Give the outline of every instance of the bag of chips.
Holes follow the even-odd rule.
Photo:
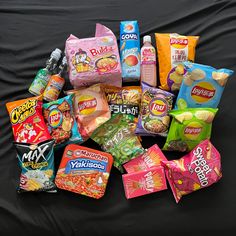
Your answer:
[[[91,137],[95,142],[99,144],[104,151],[111,153],[114,159],[114,166],[122,172],[124,171],[122,165],[138,155],[143,153],[144,151],[138,138],[134,133],[133,122],[134,117],[129,115],[115,114],[111,119],[95,130]]]
[[[90,137],[94,130],[104,123],[110,119],[111,115],[107,101],[106,96],[101,84],[97,84],[91,86],[87,88],[83,88],[78,90],[67,91],[66,94],[74,94],[74,110],[79,131],[85,141],[89,137]]]
[[[73,101],[74,93],[63,98],[47,103],[43,105],[43,114],[46,121],[47,126],[52,138],[55,139],[55,144],[58,148],[58,146],[66,145],[70,143],[81,143],[83,140],[78,130],[78,127],[75,118],[73,110]]]
[[[194,61],[195,55],[195,48],[199,39],[199,36],[185,36],[174,33],[168,34],[164,34],[156,33],[155,36],[156,40],[156,44],[158,56],[160,76],[161,89],[174,91],[179,90],[182,81],[183,75],[187,72],[182,63],[185,61]]]
[[[6,106],[9,113],[11,123],[13,132],[14,138],[16,142],[27,143],[38,143],[47,140],[51,139],[49,132],[43,118],[42,113],[42,96],[36,96],[38,97],[33,97],[7,103]]]
[[[161,161],[165,167],[166,176],[170,185],[174,196],[177,204],[183,196],[190,193],[203,188],[208,187],[213,184],[220,180],[222,176],[221,167],[221,158],[219,153],[209,140],[204,140],[189,153],[181,158],[177,160],[167,161]]]
[[[173,94],[163,90],[156,88],[150,86],[143,82],[142,83],[142,88],[141,107],[137,127],[135,133],[142,136],[150,136],[154,135],[167,136],[170,119],[168,112],[172,109],[172,105],[174,96]]]
[[[194,108],[195,107],[207,107],[216,108],[219,103],[225,86],[229,76],[233,74],[233,71],[228,69],[216,69],[212,67],[205,65],[198,64],[189,62],[183,62],[184,65],[187,71],[188,72],[184,75],[183,82],[180,89],[175,106],[175,109],[184,109],[188,107]]]
[[[173,110],[168,113],[173,116],[166,142],[162,150],[174,151],[178,151],[183,152],[191,150],[203,140],[210,139],[211,135],[212,122],[218,109],[210,108],[188,108],[190,109],[177,110]]]
[[[20,182],[18,192],[41,191],[56,192],[56,187],[54,183],[54,150],[53,148],[55,140],[46,140],[48,141],[41,142],[37,144],[21,143],[16,142],[14,143],[17,153],[19,164],[21,168]]]

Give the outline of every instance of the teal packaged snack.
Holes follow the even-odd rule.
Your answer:
[[[121,58],[122,74],[123,82],[126,82],[139,81],[140,77],[140,39],[138,23],[137,21],[121,21],[120,24],[120,54]]]
[[[21,192],[38,191],[36,192],[43,191],[52,192],[56,192],[56,187],[54,183],[55,174],[54,171],[54,150],[53,148],[55,140],[48,140],[37,144],[22,143],[16,142],[14,144],[16,148],[18,161],[21,168],[20,182],[18,190],[19,194]]]
[[[182,84],[175,105],[175,109],[196,108],[206,107],[217,108],[219,103],[225,86],[227,82],[229,76],[233,75],[233,71],[228,69],[216,69],[210,66],[188,62],[183,62],[184,65],[187,71],[187,72],[184,76]]]
[[[81,143],[83,140],[80,133],[79,134],[77,123],[75,119],[73,108],[73,103],[72,103],[74,95],[75,94],[71,94],[67,96],[58,100],[47,103],[43,105],[43,114],[50,134],[53,139],[55,139],[55,143],[56,147],[58,147],[66,145],[70,143]]]

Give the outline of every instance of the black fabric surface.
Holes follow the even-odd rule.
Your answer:
[[[71,32],[79,38],[94,36],[95,30],[95,23],[99,22],[112,29],[118,39],[119,33],[119,24],[121,20],[138,19],[141,36],[151,34],[155,46],[154,32],[175,32],[186,35],[200,35],[196,53],[196,62],[213,66],[219,68],[225,67],[236,71],[236,1],[204,0],[163,0],[155,1],[147,0],[143,1],[111,0],[96,1],[60,0],[42,1],[22,0],[0,0],[0,123],[1,127],[0,132],[0,235],[72,235],[133,235],[137,234],[174,235],[205,235],[209,233],[215,233],[227,235],[236,230],[235,218],[236,212],[236,190],[235,186],[236,174],[235,168],[236,164],[235,149],[236,133],[235,120],[236,84],[235,75],[231,77],[226,86],[213,126],[211,141],[221,153],[222,157],[223,178],[215,185],[183,197],[179,204],[176,204],[170,188],[165,191],[129,200],[125,199],[121,175],[116,169],[112,169],[106,193],[102,199],[96,200],[83,196],[60,190],[57,194],[39,193],[29,193],[18,195],[16,189],[19,178],[19,169],[17,163],[15,150],[12,143],[13,139],[10,123],[5,103],[32,96],[28,92],[28,88],[38,70],[43,67],[48,56],[53,49],[58,47],[64,51],[64,43]],[[143,145],[146,149],[156,142],[161,148],[165,142],[164,138],[143,137]],[[165,152],[168,159],[180,158],[183,154],[172,152]],[[64,149],[56,151],[56,169],[58,166]],[[94,148],[101,149],[93,141],[89,140],[82,145]],[[67,81],[66,88],[71,87]]]

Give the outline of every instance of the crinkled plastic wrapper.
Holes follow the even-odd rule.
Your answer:
[[[69,78],[72,85],[75,89],[85,86],[89,86],[93,84],[101,83],[105,83],[116,86],[121,87],[122,83],[121,70],[121,66],[119,52],[116,38],[112,31],[103,25],[99,24],[96,24],[96,30],[95,37],[91,38],[86,38],[80,39],[72,35],[66,40],[65,51],[69,67]]]
[[[134,125],[133,116],[119,114],[115,114],[112,118],[97,129],[95,131],[91,137],[94,141],[98,143],[104,151],[111,153],[114,159],[114,166],[122,172],[124,171],[122,165],[132,159],[136,157],[144,152],[144,150],[138,138],[134,133]]]
[[[197,107],[207,107],[216,108],[220,101],[225,86],[227,82],[229,77],[233,74],[233,71],[228,69],[216,69],[210,66],[204,65],[188,62],[183,62],[184,65],[187,71],[183,78],[183,82],[180,89],[175,106],[175,109],[184,109],[190,107],[192,108]]]
[[[154,136],[158,135],[166,137],[168,130],[170,121],[170,117],[168,113],[172,108],[173,101],[174,95],[166,91],[156,88],[150,86],[142,82],[142,89],[141,106],[138,121],[137,127],[135,133],[142,136]]]
[[[79,131],[82,136],[84,140],[88,139],[97,128],[110,119],[111,115],[104,91],[101,84],[96,84],[91,86],[87,88],[82,88],[77,90],[67,91],[66,94],[74,94],[74,110]]]
[[[159,65],[159,73],[161,88],[168,91],[179,91],[183,78],[184,74],[186,73],[186,69],[184,68],[183,61],[194,61],[195,57],[195,50],[197,43],[199,39],[199,36],[185,36],[174,33],[168,34],[163,34],[157,33],[155,34]]]
[[[48,140],[37,144],[21,143],[16,142],[14,143],[17,153],[17,157],[21,168],[20,183],[18,188],[18,192],[31,192],[29,191],[38,192],[56,192],[56,187],[54,183],[54,150],[53,148],[55,140]]]
[[[170,128],[165,145],[164,144],[163,150],[174,151],[179,151],[181,152],[190,151],[202,141],[206,139],[210,139],[211,135],[212,123],[216,113],[219,109],[211,108],[188,108],[190,109],[177,110],[173,110],[169,112],[173,117]]]
[[[73,100],[74,94],[72,94],[65,97],[52,102],[47,103],[43,105],[43,114],[50,134],[55,141],[55,146],[60,147],[66,145],[70,143],[81,143],[83,140],[78,130],[78,126],[75,118],[73,104]]]
[[[189,153],[178,160],[166,161],[162,162],[165,167],[165,173],[172,190],[174,196],[177,204],[183,196],[203,188],[208,187],[213,184],[220,180],[222,176],[221,165],[221,158],[219,153],[209,140],[204,140]]]

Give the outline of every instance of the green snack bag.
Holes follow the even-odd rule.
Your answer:
[[[163,150],[174,151],[179,151],[181,152],[190,151],[202,141],[206,139],[210,139],[211,134],[212,122],[218,109],[212,108],[188,108],[190,109],[177,110],[173,110],[168,113],[173,117],[170,128],[165,145],[164,144]]]
[[[122,165],[137,156],[145,152],[138,138],[134,133],[135,126],[134,125],[134,117],[130,115],[117,114],[112,116],[112,118],[95,130],[92,135],[91,138],[100,145],[103,150],[109,153],[113,156],[114,160],[113,165],[117,168],[122,172],[124,171]]]

